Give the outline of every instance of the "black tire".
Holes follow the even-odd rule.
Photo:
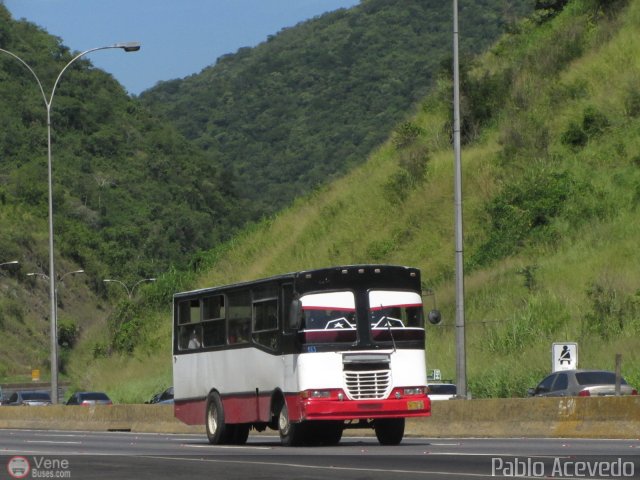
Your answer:
[[[404,436],[405,424],[405,419],[401,418],[397,419],[393,418],[394,419],[379,419],[374,421],[374,428],[377,439],[381,445],[396,445],[400,444]]]
[[[285,401],[283,404],[278,414],[278,427],[282,445],[287,446],[298,446],[303,444],[305,439],[305,425],[303,422],[297,423],[292,423],[289,421],[288,410]]]
[[[233,433],[231,437],[231,443],[235,445],[244,445],[247,441],[249,434],[250,428],[250,424],[237,424],[233,425],[227,425],[227,427],[233,427],[232,429]]]
[[[343,432],[343,422],[339,421],[319,421],[315,426],[314,430],[316,433],[316,438],[319,444],[324,445],[336,445],[340,442]]]
[[[229,425],[225,424],[224,411],[220,397],[215,391],[208,396],[205,421],[207,436],[210,444],[219,445],[229,443],[230,437],[233,433]]]

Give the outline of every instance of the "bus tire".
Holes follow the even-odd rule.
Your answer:
[[[216,391],[209,395],[207,403],[205,423],[207,436],[210,444],[218,445],[221,444],[229,443],[229,438],[233,429],[225,424],[223,405],[219,395]]]
[[[304,428],[305,426],[303,422],[295,423],[290,422],[286,402],[283,402],[278,415],[278,428],[282,445],[287,446],[298,446],[303,444],[304,440]]]
[[[232,430],[233,432],[231,440],[231,443],[235,445],[242,445],[246,444],[249,434],[250,428],[250,424],[237,424],[235,425],[227,425],[227,427],[232,426],[233,428]]]
[[[400,444],[404,436],[405,424],[405,418],[392,418],[390,419],[377,419],[374,423],[374,428],[377,439],[381,445],[396,445]]]
[[[317,421],[316,432],[317,438],[320,444],[329,446],[332,445],[336,445],[340,442],[343,432],[343,421]]]

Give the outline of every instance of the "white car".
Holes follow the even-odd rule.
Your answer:
[[[434,383],[426,385],[428,389],[427,392],[428,396],[432,401],[443,400],[447,400],[455,398],[457,394],[457,388],[455,384],[449,383]]]

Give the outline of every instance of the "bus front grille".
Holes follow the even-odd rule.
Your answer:
[[[345,382],[348,394],[353,400],[368,399],[382,399],[388,396],[391,385],[391,374],[390,370],[377,370],[375,371],[344,371]]]

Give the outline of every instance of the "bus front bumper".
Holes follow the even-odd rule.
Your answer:
[[[298,421],[311,420],[346,420],[388,418],[402,418],[431,416],[431,404],[428,396],[396,399],[392,398],[373,400],[363,400],[303,399],[297,398]]]

